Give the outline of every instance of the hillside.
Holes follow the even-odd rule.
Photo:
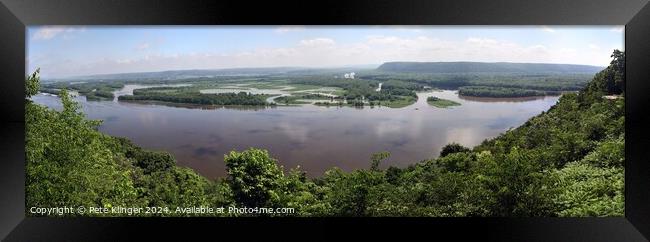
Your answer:
[[[378,71],[407,73],[521,73],[538,74],[583,73],[595,73],[603,69],[603,67],[584,65],[562,64],[525,63],[520,63],[498,62],[494,63],[478,62],[386,62],[377,68]]]

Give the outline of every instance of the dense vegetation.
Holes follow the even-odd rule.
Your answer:
[[[118,96],[118,100],[123,101],[156,101],[176,103],[181,103],[207,105],[260,105],[269,105],[265,99],[269,97],[268,95],[250,94],[246,92],[230,93],[204,94],[197,91],[185,91],[181,88],[167,87],[152,87],[154,88],[137,89],[133,91],[133,95]]]
[[[510,88],[516,88],[551,91],[576,91],[582,89],[593,78],[593,74],[582,73],[566,74],[550,73],[536,74],[514,73],[411,73],[391,72],[367,71],[358,73],[360,78],[376,80],[376,81],[395,80],[404,82],[419,86],[426,86],[444,89],[457,89],[464,86],[484,86]]]
[[[457,106],[461,105],[460,103],[445,99],[443,99],[436,97],[432,96],[427,98],[427,103],[430,105],[440,108],[445,108],[453,106]]]
[[[384,152],[370,156],[369,168],[348,172],[333,167],[319,178],[309,178],[297,168],[286,173],[265,150],[251,148],[241,152],[233,151],[225,156],[228,176],[222,179],[209,180],[188,169],[176,166],[173,157],[166,153],[143,150],[125,139],[107,136],[97,131],[98,121],[86,120],[77,103],[70,99],[65,90],[60,91],[63,111],[55,111],[26,100],[26,154],[27,160],[26,207],[87,206],[169,206],[172,211],[176,207],[205,206],[291,207],[296,209],[292,216],[574,216],[623,216],[624,208],[624,78],[624,52],[614,53],[612,64],[596,75],[588,87],[578,93],[565,94],[550,110],[530,119],[523,125],[471,149],[457,144],[451,144],[443,148],[439,158],[422,161],[406,168],[379,169],[379,164],[389,159],[391,154]],[[26,96],[34,95],[38,89],[38,74],[27,77]],[[615,99],[603,98],[604,95],[618,95]]]
[[[58,82],[48,84],[40,88],[41,92],[54,94],[58,95],[62,89],[66,89],[73,90],[77,91],[80,95],[86,96],[87,100],[91,101],[112,100],[115,98],[113,92],[119,89],[123,88],[124,84],[121,82]]]
[[[333,103],[336,99],[337,102],[342,102],[342,98],[329,96],[318,94],[292,94],[294,95],[281,96],[274,99],[275,102],[278,103],[287,105],[292,104],[305,104],[309,102],[301,101],[302,100],[328,100]]]
[[[561,93],[557,91],[550,91],[536,90],[516,88],[493,87],[481,86],[465,86],[459,88],[459,95],[465,96],[484,97],[494,97],[498,98],[505,97],[524,97],[537,96],[554,95],[558,95]]]
[[[357,106],[372,105],[370,106],[381,105],[391,107],[403,107],[415,103],[417,100],[416,90],[422,90],[423,86],[403,81],[394,80],[383,82],[381,90],[377,91],[380,82],[369,79],[348,79],[319,76],[309,76],[307,77],[299,77],[289,78],[290,83],[324,86],[337,87],[344,89],[344,94],[336,99],[340,101],[346,100],[346,102],[353,106]],[[322,104],[327,105],[327,103]]]

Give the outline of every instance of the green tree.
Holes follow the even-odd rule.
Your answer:
[[[75,206],[101,206],[105,207],[138,205],[137,192],[131,179],[132,171],[127,164],[116,162],[123,157],[111,150],[105,142],[106,136],[96,131],[99,122],[85,120],[83,114],[78,111],[79,105],[70,98],[64,89],[60,95],[65,110],[58,112],[30,102],[26,103],[26,113],[25,117],[26,127],[26,201],[27,207],[35,206],[46,207]]]
[[[277,161],[269,156],[268,151],[252,148],[250,148],[242,152],[231,151],[224,159],[227,167],[228,177],[228,181],[232,189],[235,200],[240,204],[249,207],[274,207],[279,205],[280,197],[282,189],[284,175],[281,169],[277,164]]]
[[[470,149],[459,144],[454,142],[446,145],[443,147],[440,153],[440,157],[444,157],[448,155],[453,153],[464,152],[470,151]]]
[[[456,153],[451,153],[439,158],[435,160],[436,165],[441,168],[445,171],[450,172],[469,172],[474,165],[475,161],[475,155],[470,152],[458,152]]]
[[[569,164],[564,168],[555,172],[559,177],[559,183],[560,193],[553,198],[558,211],[557,215],[566,217],[605,216],[624,216],[624,180],[623,169],[619,167],[609,168],[599,168],[592,165],[581,162],[574,162]]]
[[[556,191],[553,187],[554,181],[554,177],[545,172],[540,169],[540,165],[531,161],[531,154],[518,148],[513,148],[508,154],[486,155],[481,156],[482,162],[486,164],[485,170],[480,171],[485,188],[492,192],[490,193],[494,198],[494,202],[490,210],[493,216],[548,216],[554,213],[552,198]]]
[[[37,68],[35,72],[34,72],[26,78],[26,93],[25,91],[26,98],[28,98],[32,96],[37,94],[40,88],[40,68]]]
[[[390,157],[390,152],[388,152],[384,151],[384,152],[373,153],[371,156],[371,170],[375,171],[379,170],[379,165],[381,161]]]
[[[625,52],[615,49],[611,56],[612,58],[610,65],[613,70],[614,88],[610,91],[617,94],[624,93],[625,89]]]
[[[582,94],[588,94],[581,98],[583,104],[589,104],[594,102],[599,99],[602,95],[623,94],[625,90],[625,52],[618,50],[614,50],[611,56],[612,60],[609,66],[602,71],[596,74],[594,78],[587,86]]]
[[[174,167],[167,171],[159,171],[152,173],[144,178],[145,180],[142,186],[145,190],[145,196],[148,206],[167,206],[174,210],[176,207],[205,206],[212,205],[206,193],[210,184],[205,178],[197,174],[193,171],[187,168]]]
[[[370,215],[368,208],[373,206],[380,200],[377,192],[378,186],[384,182],[383,173],[364,170],[358,170],[346,175],[341,169],[336,168],[327,171],[324,178],[328,192],[327,195],[327,203],[331,204],[332,208],[330,215],[339,216],[366,216]]]
[[[143,151],[139,151],[135,156],[135,165],[139,167],[143,168],[145,174],[148,174],[159,171],[167,171],[171,169],[175,166],[175,160],[169,153],[165,152]]]

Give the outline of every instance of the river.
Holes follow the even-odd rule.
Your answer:
[[[402,108],[374,107],[357,108],[349,107],[323,107],[311,105],[258,108],[203,108],[175,107],[157,104],[143,104],[112,101],[86,101],[84,96],[76,97],[88,118],[105,120],[98,130],[109,135],[127,137],[136,144],[148,149],[168,151],[175,156],[179,165],[189,167],[209,178],[225,176],[224,154],[232,150],[241,150],[251,147],[265,148],[287,170],[299,165],[310,176],[319,176],[332,167],[338,167],[346,171],[369,167],[371,153],[389,151],[392,155],[380,167],[394,166],[404,167],[422,160],[437,157],[442,147],[451,142],[457,142],[469,147],[477,145],[485,139],[497,136],[510,128],[519,126],[531,117],[549,109],[558,100],[559,96],[522,99],[492,99],[488,100],[460,98],[454,90],[418,93],[418,103]],[[428,106],[425,98],[431,95],[461,103],[461,106],[444,109]],[[58,98],[50,95],[39,94],[31,98],[37,103],[57,109],[62,108]],[[133,91],[134,87],[130,86],[118,92],[123,95]]]

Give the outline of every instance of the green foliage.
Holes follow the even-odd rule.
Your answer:
[[[513,72],[529,74],[562,73],[592,73],[598,71],[599,68],[595,66],[580,65],[560,64],[528,63],[516,63],[500,62],[496,63],[474,62],[387,62],[376,68],[381,71],[392,72],[419,73],[511,73]]]
[[[457,106],[461,105],[460,103],[449,100],[431,96],[427,98],[427,103],[430,105],[440,108],[445,108],[453,106]]]
[[[440,153],[440,157],[444,157],[450,154],[455,153],[462,152],[466,152],[470,151],[470,149],[459,144],[454,142],[451,143],[446,145],[442,148],[442,149]]]
[[[145,174],[149,174],[155,172],[164,171],[168,171],[175,166],[175,161],[173,157],[169,153],[165,152],[141,151],[134,156],[135,161],[135,165],[143,169]]]
[[[445,171],[454,172],[469,172],[472,167],[476,161],[476,154],[469,152],[469,149],[465,151],[458,151],[450,153],[440,157],[440,158],[435,160],[436,165],[441,168]]]
[[[586,95],[581,98],[586,102],[594,102],[599,99],[604,95],[617,95],[624,94],[625,88],[625,52],[615,50],[611,56],[613,58],[609,66],[604,70],[596,74],[593,81],[588,84],[585,93]]]
[[[561,192],[554,198],[556,206],[559,210],[558,215],[568,217],[603,216],[624,216],[624,177],[622,168],[599,168],[595,166],[581,162],[572,162],[562,169],[555,171],[559,178],[559,185]]]
[[[174,210],[177,207],[204,206],[211,205],[209,198],[206,195],[209,184],[208,180],[187,168],[172,167],[169,171],[160,171],[154,172],[149,175],[144,177],[140,182],[139,187],[143,188],[143,196],[147,202],[147,206],[163,207],[167,206]]]
[[[58,95],[61,89],[73,90],[77,91],[81,95],[86,96],[87,100],[90,101],[113,100],[114,96],[113,92],[123,87],[125,83],[116,81],[110,82],[97,81],[95,82],[60,82],[50,83],[40,88],[41,92],[49,93]]]
[[[517,88],[497,87],[479,86],[464,86],[459,88],[459,95],[467,96],[482,97],[524,97],[537,96],[554,95],[558,95],[561,93],[557,91],[548,91],[527,89]]]
[[[380,81],[365,79],[349,79],[333,78],[318,76],[309,76],[307,77],[294,77],[290,79],[291,83],[312,85],[338,87],[344,89],[344,94],[339,98],[347,100],[349,105],[358,107],[368,105],[360,100],[363,99],[373,103],[373,107],[377,103],[382,103],[386,106],[391,107],[401,107],[409,105],[413,103],[417,100],[417,95],[414,90],[421,90],[423,86],[402,81],[392,80],[388,80],[383,83],[381,91],[376,91]]]
[[[372,154],[371,157],[371,170],[375,171],[379,169],[379,165],[381,161],[390,157],[390,153],[385,151],[384,152],[380,152]]]
[[[582,160],[584,162],[600,168],[621,168],[624,166],[625,152],[625,142],[623,136],[615,139],[610,139],[599,142],[594,150],[585,156]]]
[[[488,191],[476,180],[476,176],[468,173],[450,172],[443,172],[416,184],[415,194],[408,194],[415,198],[414,206],[410,208],[417,212],[412,215],[421,216],[450,217],[483,216],[490,216],[488,206],[493,199]]]
[[[619,94],[625,92],[625,52],[618,50],[614,50],[614,53],[610,56],[613,58],[610,64],[613,70],[614,82],[613,88],[609,90],[611,94],[612,93]]]
[[[276,161],[269,156],[268,151],[251,148],[242,152],[231,151],[224,159],[227,169],[229,175],[228,180],[232,188],[235,200],[240,204],[249,207],[273,207],[279,205],[280,197],[284,175],[280,167],[277,166]]]
[[[297,169],[292,169],[283,181],[283,192],[281,196],[281,204],[286,207],[295,208],[298,216],[324,216],[328,215],[331,208],[330,204],[322,202],[325,195],[324,188],[315,184],[315,183],[307,178],[305,173],[296,168]]]
[[[308,102],[300,101],[298,100],[301,99],[312,99],[309,97],[313,97],[312,94],[307,94],[309,95],[299,95],[281,96],[276,98],[273,100],[277,103],[288,105],[291,104],[305,104]]]
[[[489,209],[493,216],[549,216],[553,214],[554,205],[551,199],[555,192],[553,188],[554,181],[552,176],[542,170],[539,164],[534,162],[529,151],[524,151],[514,147],[510,152],[503,154],[488,155],[481,157],[483,163],[487,163],[483,173],[482,181],[485,187],[491,191],[489,195],[493,196],[494,200]]]
[[[137,192],[131,179],[132,171],[127,165],[119,161],[124,158],[113,152],[104,142],[105,136],[95,130],[99,122],[85,120],[82,114],[78,110],[79,106],[68,95],[64,89],[61,96],[64,109],[60,113],[32,103],[26,103],[26,203],[27,207],[35,206],[46,207],[69,206],[113,206],[117,205],[128,206],[138,204],[137,197]]]
[[[427,86],[444,89],[455,89],[466,86],[474,86],[493,87],[526,89],[544,91],[576,91],[585,87],[594,76],[595,71],[588,73],[539,73],[507,72],[493,73],[487,72],[465,73],[416,73],[394,72],[372,71],[358,72],[359,78],[381,81],[394,80],[407,83],[413,86],[408,89],[415,90],[414,86]]]
[[[265,99],[269,97],[268,95],[250,94],[245,92],[235,93],[204,94],[199,92],[181,91],[164,92],[162,91],[175,90],[183,90],[183,89],[164,87],[159,87],[155,88],[135,89],[133,95],[118,96],[118,100],[123,101],[157,101],[177,103],[182,103],[206,105],[268,105]]]
[[[88,101],[96,101],[107,100],[111,100],[115,97],[114,96],[113,92],[109,91],[100,91],[96,90],[91,92],[85,93],[81,93],[79,94],[85,95]]]
[[[125,139],[107,136],[97,131],[98,121],[87,120],[79,110],[81,106],[73,100],[64,87],[59,93],[64,109],[59,112],[30,102],[26,103],[26,206],[49,207],[71,206],[102,207],[109,208],[117,206],[128,207],[153,206],[195,206],[213,204],[226,204],[218,200],[228,197],[229,190],[220,188],[210,190],[211,183],[191,170],[176,167],[173,158],[165,153],[145,151]],[[215,196],[207,196],[208,191],[215,191]],[[121,214],[111,214],[116,217]]]
[[[40,72],[40,68],[37,68],[35,72],[30,75],[26,78],[25,94],[27,98],[37,94],[40,87],[40,78],[39,74]]]
[[[324,179],[326,183],[327,194],[325,203],[331,204],[331,215],[338,216],[368,216],[372,213],[368,208],[376,204],[373,203],[380,199],[379,187],[383,182],[383,177],[380,172],[360,170],[347,174],[338,169],[333,169],[326,173]]]

